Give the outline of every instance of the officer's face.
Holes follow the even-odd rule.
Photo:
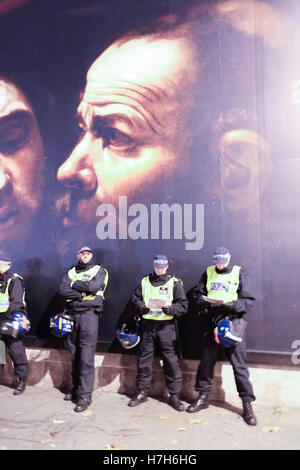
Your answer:
[[[83,251],[77,255],[78,260],[83,264],[86,264],[90,262],[93,256],[93,254],[91,252],[87,251]]]
[[[0,274],[3,274],[10,269],[11,265],[12,264],[2,263],[0,261]]]
[[[166,273],[168,268],[168,266],[164,267],[158,267],[154,266],[154,270],[156,275],[159,276],[160,276]]]
[[[63,215],[63,225],[70,226],[82,220],[88,223],[95,223],[96,208],[102,202],[118,205],[118,196],[123,195],[135,200],[154,183],[163,181],[166,176],[183,170],[188,161],[186,149],[187,135],[185,118],[191,103],[191,92],[190,87],[195,77],[191,46],[186,40],[141,38],[110,46],[95,62],[88,71],[86,88],[78,110],[80,126],[83,130],[82,138],[58,171],[57,178],[66,188],[65,196],[56,204]],[[185,73],[189,63],[189,74]]]
[[[32,218],[41,202],[42,194],[44,162],[42,142],[34,112],[25,96],[16,86],[0,79],[0,246],[8,241],[16,247],[16,243],[23,240],[30,228]]]

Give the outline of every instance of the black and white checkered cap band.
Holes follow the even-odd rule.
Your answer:
[[[154,259],[153,264],[158,267],[163,267],[167,265],[168,265],[168,260],[164,259]]]
[[[216,260],[223,260],[228,259],[228,258],[230,254],[228,251],[227,253],[221,254],[213,254],[213,259]]]

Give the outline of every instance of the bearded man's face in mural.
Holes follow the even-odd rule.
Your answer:
[[[60,167],[57,174],[57,179],[65,185],[67,192],[58,205],[61,210],[65,211],[63,223],[67,227],[80,218],[87,223],[95,223],[96,208],[101,202],[117,204],[119,195],[126,195],[130,201],[139,200],[140,193],[157,181],[161,181],[175,172],[181,172],[187,161],[185,157],[188,136],[186,126],[186,119],[192,103],[191,87],[197,76],[196,63],[193,57],[193,49],[188,39],[157,38],[149,36],[142,38],[129,39],[115,43],[99,56],[88,71],[86,87],[78,111],[83,136],[68,158]],[[189,75],[185,73],[189,66]]]
[[[15,249],[26,237],[30,229],[32,219],[41,201],[42,195],[44,162],[43,155],[43,145],[34,112],[26,97],[15,85],[4,79],[0,79],[0,249],[3,250],[8,242]]]

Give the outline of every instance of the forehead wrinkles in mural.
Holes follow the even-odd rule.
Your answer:
[[[94,222],[97,205],[102,202],[117,203],[119,195],[127,195],[131,201],[138,200],[143,191],[158,179],[162,181],[176,171],[182,171],[188,162],[185,154],[189,138],[186,120],[193,103],[191,89],[196,79],[198,71],[192,45],[187,39],[180,37],[164,38],[150,36],[141,38],[128,38],[113,44],[93,63],[87,74],[87,82],[83,97],[78,109],[78,114],[84,133],[82,138],[69,157],[58,170],[58,180],[64,184],[69,192],[68,203],[63,204],[66,211],[65,224],[70,224],[78,216],[88,222]],[[72,199],[74,191],[81,190],[81,200]]]
[[[42,196],[44,162],[42,141],[34,112],[24,94],[13,84],[1,78],[0,83],[0,250],[8,243],[16,249],[18,244],[24,241],[31,227],[32,218],[40,204]]]
[[[285,46],[286,27],[276,28],[280,23],[278,13],[263,2],[247,1],[247,8],[240,2],[226,1],[190,14],[188,23],[168,33],[161,33],[140,37],[128,36],[116,42],[97,58],[88,71],[86,87],[78,111],[83,136],[58,171],[57,177],[65,189],[65,195],[57,203],[65,228],[78,224],[81,231],[81,221],[90,224],[93,232],[96,225],[96,208],[101,202],[116,204],[120,195],[125,195],[137,202],[150,202],[153,194],[157,195],[157,182],[181,173],[190,165],[197,165],[187,189],[193,192],[198,203],[209,199],[210,190],[222,200],[222,206],[232,211],[247,209],[260,197],[259,174],[269,155],[269,148],[260,132],[256,112],[256,71],[252,66],[256,59],[257,40],[273,48]],[[245,119],[238,119],[243,115],[255,115],[250,127]],[[272,36],[272,25],[276,30],[276,37]],[[214,132],[226,127],[226,131]]]

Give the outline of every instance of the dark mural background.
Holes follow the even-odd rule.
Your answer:
[[[300,72],[298,62],[300,8],[296,1],[186,1],[55,1],[2,2],[0,22],[0,128],[1,200],[0,215],[1,251],[12,253],[15,269],[25,278],[28,309],[32,323],[31,335],[43,340],[51,339],[48,328],[49,316],[62,307],[56,288],[64,270],[76,262],[76,250],[84,244],[92,245],[97,260],[107,268],[110,275],[99,338],[108,342],[112,351],[118,351],[114,338],[115,327],[130,308],[128,301],[140,278],[151,271],[153,255],[165,252],[172,261],[169,270],[181,278],[188,294],[211,261],[211,253],[216,246],[225,245],[231,250],[233,262],[243,266],[249,278],[251,291],[257,300],[248,317],[247,345],[249,350],[259,351],[292,352],[292,342],[300,338],[299,309],[300,249],[299,196]],[[201,347],[200,334],[201,322],[191,302],[188,315],[179,325],[184,357],[198,357]],[[100,104],[93,110],[91,94],[85,93],[87,71],[108,47],[130,31],[132,36],[120,42],[97,63],[87,81]],[[164,202],[166,212],[159,218],[161,226],[157,228],[152,211]],[[127,205],[127,223],[125,218],[124,200]],[[12,111],[13,117],[2,121]],[[101,204],[104,212],[96,212]]]

